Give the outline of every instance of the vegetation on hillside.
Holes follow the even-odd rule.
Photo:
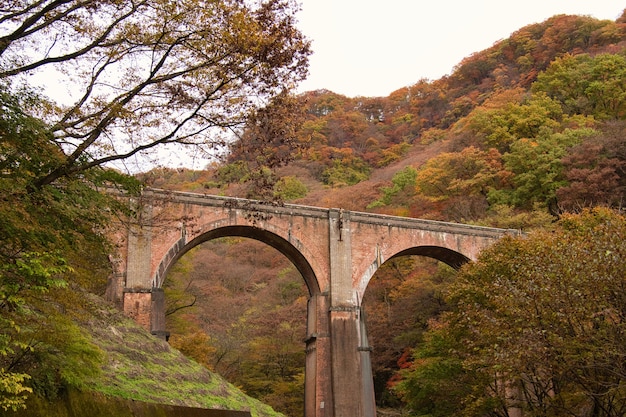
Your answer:
[[[621,416],[626,410],[626,393],[623,388],[626,377],[623,359],[625,353],[624,326],[626,307],[624,302],[626,217],[607,209],[596,208],[577,215],[565,214],[554,229],[531,232],[526,238],[505,238],[481,254],[478,261],[463,268],[446,291],[446,299],[451,309],[432,323],[423,344],[413,352],[413,362],[401,372],[402,380],[395,387],[416,415],[432,415],[437,416],[468,415],[508,416],[511,409],[523,410],[524,415],[559,416]]]
[[[249,197],[255,173],[267,168],[264,185],[273,199],[281,178],[295,179],[300,191],[282,199],[310,204],[533,231],[567,241],[566,224],[579,223],[580,233],[623,261],[617,241],[604,242],[589,220],[595,216],[620,225],[626,182],[626,83],[626,17],[613,22],[578,16],[557,16],[521,29],[504,40],[461,61],[452,74],[436,81],[421,80],[382,98],[348,98],[323,89],[296,96],[305,112],[301,125],[281,146],[291,150],[285,164],[268,165],[254,155],[277,155],[277,139],[237,142],[225,162],[201,172],[165,169],[146,174],[147,182],[161,187]],[[373,356],[374,376],[378,406],[404,408],[409,415],[501,415],[505,401],[488,383],[504,381],[475,373],[489,358],[475,357],[451,344],[462,329],[451,328],[449,318],[459,313],[459,299],[451,296],[459,275],[429,259],[404,258],[385,263],[370,282],[365,299]],[[300,311],[300,336],[304,336],[305,311],[295,298],[291,307],[286,307],[277,287],[284,260],[273,271],[263,268],[263,279],[239,291],[223,286],[234,278],[220,267],[209,276],[196,276],[211,292],[194,292],[198,302],[184,314],[193,324],[193,332],[205,333],[208,339],[207,366],[214,367],[222,360],[219,344],[228,337],[239,337],[230,346],[240,346],[239,355],[249,354],[257,335],[276,327],[277,317],[294,327],[293,316],[283,316],[283,311]],[[521,384],[519,402],[512,405],[543,415],[617,415],[625,401],[620,392],[621,373],[610,382],[612,391],[581,391],[581,385],[561,383],[572,376],[566,372],[579,373],[575,363],[567,372],[550,364],[555,373],[541,371],[536,380],[525,366],[531,366],[521,355],[509,384]],[[285,379],[270,372],[244,374],[244,360],[229,363],[229,376],[251,394],[272,401],[268,387],[279,387]],[[200,249],[185,262],[195,271],[207,271],[201,264],[215,254],[260,252],[262,246],[231,240]],[[568,265],[575,274],[596,274],[616,291],[624,277],[618,274],[611,285],[605,269],[594,270],[593,251],[575,254],[577,261]],[[223,318],[211,313],[210,303],[245,305],[227,326]],[[237,280],[252,279],[258,261],[237,257]],[[601,344],[596,338],[580,348],[580,355],[593,354]],[[190,278],[188,270],[168,278],[176,287]],[[548,271],[552,257],[537,258],[539,274]],[[522,343],[506,337],[508,330],[489,329],[509,343]],[[605,331],[619,334],[620,312],[609,324],[617,327]],[[269,316],[260,318],[253,302],[261,302]],[[302,388],[282,392],[281,401],[288,395],[301,396]],[[301,278],[293,274],[290,285],[303,287]],[[575,314],[592,314],[583,303]],[[219,321],[229,332],[218,332],[214,326]],[[587,210],[602,206],[616,213]],[[520,258],[499,259],[503,262],[521,263]],[[299,413],[277,403],[291,416]],[[588,378],[604,378],[597,369]],[[607,395],[608,405],[593,396]],[[174,325],[184,339],[186,328]],[[525,275],[521,282],[542,276]]]
[[[97,296],[104,294],[111,267],[107,256],[112,251],[104,233],[114,214],[128,214],[118,201],[98,191],[99,186],[124,186],[127,192],[133,192],[139,184],[134,179],[101,169],[90,170],[77,177],[71,176],[36,189],[30,181],[58,161],[59,150],[50,143],[50,133],[45,124],[21,111],[19,99],[3,91],[0,122],[2,138],[0,222],[0,410],[21,410],[32,394],[50,401],[60,398],[69,390],[87,390],[135,400],[211,408],[246,409],[259,416],[279,415],[270,408],[248,397],[216,375],[192,362],[127,319]]]
[[[2,89],[0,120],[2,158],[0,162],[1,213],[0,244],[0,374],[3,380],[0,407],[14,409],[22,404],[25,394],[33,392],[54,397],[65,386],[81,387],[85,377],[98,372],[102,357],[101,352],[88,341],[83,332],[75,323],[73,313],[81,310],[82,297],[76,295],[74,288],[83,287],[95,292],[104,291],[109,267],[106,255],[108,248],[106,240],[101,232],[106,226],[111,210],[116,211],[119,205],[111,198],[98,192],[97,187],[105,183],[133,186],[134,180],[103,170],[88,170],[80,178],[67,177],[52,184],[38,187],[32,181],[58,163],[61,151],[50,141],[51,133],[42,122],[24,113],[21,101],[30,97],[14,97]]]
[[[156,338],[114,308],[93,295],[85,294],[90,301],[92,309],[96,310],[84,318],[80,325],[86,327],[92,343],[98,347],[104,354],[100,373],[86,381],[89,389],[107,396],[147,402],[203,408],[250,411],[252,416],[263,417],[277,417],[282,415],[260,401],[245,395],[241,389],[236,387],[214,372],[211,372],[176,349],[166,342]]]

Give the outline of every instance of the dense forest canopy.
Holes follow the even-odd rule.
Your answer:
[[[285,194],[301,202],[338,200],[349,208],[437,219],[498,225],[507,221],[497,214],[512,210],[521,216],[528,211],[553,215],[599,204],[620,206],[624,179],[620,140],[624,127],[624,19],[610,21],[581,16],[560,15],[523,28],[488,49],[476,53],[460,62],[451,75],[433,81],[421,80],[384,98],[346,97],[324,90],[310,92],[271,104],[265,113],[276,118],[260,116],[249,124],[241,140],[233,143],[227,162],[207,172],[185,187],[262,198],[284,199]],[[155,171],[146,177],[150,183],[165,186],[162,175],[173,175]],[[360,190],[356,200],[345,197],[350,185]],[[382,171],[386,181],[374,180],[372,173]],[[594,182],[594,187],[581,185],[582,178]],[[510,226],[524,228],[533,224],[517,223]],[[309,193],[307,187],[318,190],[322,184],[323,191]],[[411,170],[417,171],[414,179],[406,177]],[[289,169],[276,170],[289,162]]]

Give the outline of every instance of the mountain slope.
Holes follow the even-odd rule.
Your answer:
[[[81,393],[63,391],[54,400],[69,404],[77,398],[85,402],[85,407],[91,407],[93,401],[98,404],[106,403],[108,398],[112,409],[119,408],[119,399],[188,407],[245,411],[250,411],[252,416],[265,417],[277,417],[282,415],[259,401],[245,395],[237,388],[219,376],[186,357],[167,343],[155,337],[98,296],[85,293],[87,309],[81,312],[81,318],[77,323],[89,341],[102,351],[103,357],[100,372],[92,377],[82,381]],[[29,408],[6,416],[19,415],[35,415],[37,408],[56,407],[55,402],[48,402],[40,397],[29,403]],[[40,415],[47,415],[45,411]],[[0,415],[4,415],[0,409]]]

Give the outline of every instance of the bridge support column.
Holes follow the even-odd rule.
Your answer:
[[[151,310],[152,306],[151,259],[152,231],[150,227],[135,223],[130,226],[128,233],[128,246],[126,260],[126,279],[124,285],[122,301],[125,314],[131,317],[150,332],[152,324]],[[151,207],[142,207],[143,213],[148,219],[151,212]]]
[[[123,310],[125,315],[132,318],[140,325],[150,332],[151,329],[151,309],[152,305],[151,296],[151,289],[133,289],[125,288],[123,296]]]
[[[334,410],[333,417],[374,417],[376,413],[369,350],[369,346],[366,341],[365,324],[361,315],[360,301],[353,288],[352,277],[350,222],[349,216],[340,210],[329,210],[329,233],[331,300],[329,314],[331,345],[332,386]]]
[[[165,314],[165,296],[163,288],[152,288],[151,291],[151,333],[159,338],[168,341],[170,333],[166,331]]]
[[[366,323],[367,322],[364,309],[360,308],[359,310],[360,314],[359,318],[360,332],[359,330],[360,343],[358,348],[360,358],[362,387],[363,415],[365,416],[376,416],[376,407],[372,368],[371,363],[371,356],[370,354],[372,350],[367,337]]]
[[[308,302],[307,323],[305,386],[305,417],[333,417],[332,383],[331,376],[331,355],[330,336],[328,324],[328,294],[318,294],[311,297]]]

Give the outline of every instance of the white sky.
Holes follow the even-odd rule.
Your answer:
[[[324,88],[348,96],[387,96],[395,90],[413,84],[423,78],[435,80],[449,73],[465,57],[489,47],[526,25],[541,22],[557,14],[587,15],[601,19],[616,20],[626,7],[624,0],[399,0],[300,0],[303,10],[298,14],[300,30],[312,41],[313,54],[310,58],[310,76],[298,87],[301,92]]]

